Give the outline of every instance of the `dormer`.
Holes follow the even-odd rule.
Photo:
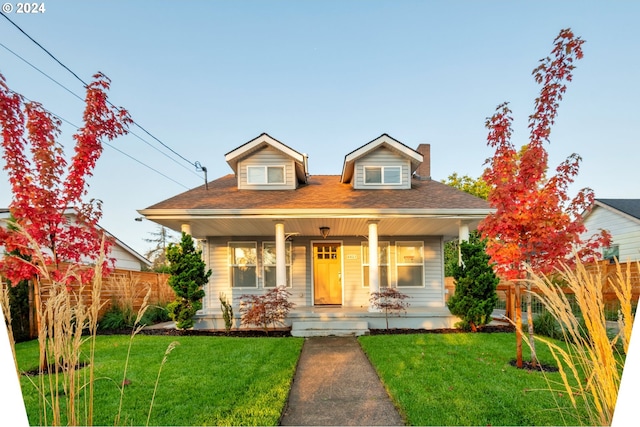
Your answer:
[[[292,190],[307,182],[308,172],[307,156],[294,150],[265,133],[246,143],[225,155],[225,159],[236,175],[238,189],[245,190]]]
[[[354,189],[411,189],[411,177],[425,159],[423,155],[394,139],[386,134],[379,137],[355,150],[345,156],[341,178],[341,183],[350,183]]]

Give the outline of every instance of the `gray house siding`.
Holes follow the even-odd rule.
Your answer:
[[[295,168],[294,161],[278,150],[269,147],[258,151],[250,156],[238,162],[238,188],[242,190],[282,190],[295,189],[297,186],[297,181],[295,175]],[[283,184],[255,184],[249,183],[247,173],[248,167],[253,167],[255,166],[272,166],[279,167],[281,166],[285,168],[285,179]]]
[[[353,184],[355,189],[406,189],[411,188],[410,162],[405,158],[394,152],[385,148],[380,148],[363,157],[355,162],[355,174]],[[382,184],[374,185],[365,183],[365,167],[401,167],[401,184]]]
[[[208,266],[213,272],[205,288],[204,313],[215,313],[220,311],[219,295],[222,291],[237,309],[239,302],[239,297],[244,294],[262,295],[270,289],[264,286],[262,251],[263,242],[273,242],[274,238],[261,236],[235,238],[227,237],[208,237],[204,256]],[[363,278],[363,245],[368,244],[360,237],[339,236],[325,240],[306,236],[294,236],[291,241],[291,285],[288,289],[291,294],[291,301],[299,307],[313,306],[313,244],[325,242],[340,243],[341,247],[343,307],[369,307],[369,289]],[[389,281],[392,288],[397,286],[396,242],[422,242],[424,246],[423,287],[400,287],[400,291],[410,296],[409,303],[414,307],[444,307],[444,283],[442,238],[438,236],[406,236],[398,237],[380,236],[379,241],[389,243]],[[252,287],[232,287],[229,242],[250,242],[255,245],[257,252],[256,266],[257,278],[256,285]]]

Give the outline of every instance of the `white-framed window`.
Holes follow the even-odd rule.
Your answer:
[[[379,281],[380,287],[389,287],[389,242],[378,242],[378,254],[379,276]],[[362,259],[363,281],[363,287],[369,287],[369,247],[368,242],[362,242]]]
[[[276,279],[276,242],[263,242],[262,254],[263,264],[263,279],[265,288],[273,288],[277,286]],[[285,261],[286,267],[286,287],[288,288],[292,287],[291,272],[292,257],[291,254],[291,242],[285,242],[285,247],[286,257]]]
[[[247,166],[247,184],[285,184],[285,166]]]
[[[396,267],[397,287],[424,287],[424,242],[418,241],[400,241],[396,243]]]
[[[372,185],[379,184],[385,184],[400,185],[402,182],[402,166],[364,166],[364,184]]]
[[[257,288],[257,242],[228,242],[229,256],[229,263],[231,286],[241,288]]]

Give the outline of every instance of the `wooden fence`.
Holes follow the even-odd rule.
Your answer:
[[[113,306],[128,307],[137,312],[143,303],[145,297],[149,292],[148,305],[164,305],[175,299],[175,293],[168,283],[169,274],[115,269],[107,277],[103,278],[100,296],[101,304],[100,317]],[[86,305],[90,305],[92,301],[92,283],[81,288],[79,284],[71,284],[70,289],[71,293],[82,299]],[[35,299],[33,293],[33,286],[30,284],[29,299],[29,329],[31,338],[37,336],[35,317]],[[43,281],[40,285],[42,304],[46,303],[48,296],[48,290],[50,283]]]
[[[601,277],[601,281],[604,285],[602,290],[605,307],[609,307],[610,311],[617,311],[618,301],[617,297],[611,285],[611,280],[616,280],[618,272],[616,264],[609,263],[608,261],[601,261],[586,266],[587,271],[592,274],[596,274]],[[506,311],[506,316],[513,320],[514,316],[515,302],[515,283],[510,281],[502,280],[498,285],[496,289],[500,300],[500,307],[504,307]],[[637,302],[640,297],[640,277],[639,262],[633,261],[628,263],[621,263],[620,268],[625,281],[627,277],[627,267],[629,267],[629,276],[632,286],[632,292],[633,300]],[[455,293],[455,282],[453,277],[445,277],[445,300]],[[568,294],[574,293],[570,289],[564,288],[564,292]],[[535,286],[532,291],[537,292]]]
[[[107,277],[103,278],[100,295],[101,303],[101,314],[109,310],[112,306],[129,307],[135,311],[139,310],[147,293],[149,294],[148,304],[164,305],[174,299],[175,295],[168,283],[169,274],[115,269]],[[92,304],[92,284],[82,287],[82,297],[87,305]],[[40,285],[43,303],[46,303],[48,283],[44,282]],[[70,286],[72,293],[79,295],[80,289],[80,284],[74,284]]]

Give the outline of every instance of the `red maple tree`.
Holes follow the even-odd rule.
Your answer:
[[[111,80],[99,72],[87,87],[82,127],[72,136],[75,141],[74,154],[69,164],[65,159],[63,148],[56,140],[60,134],[61,121],[37,102],[29,101],[9,88],[4,78],[0,73],[0,122],[3,154],[12,192],[12,201],[9,207],[11,217],[8,226],[0,227],[0,245],[4,247],[5,254],[0,260],[0,273],[14,284],[33,278],[38,274],[38,268],[48,268],[53,280],[61,280],[65,276],[60,263],[80,264],[96,260],[100,253],[102,234],[97,224],[101,216],[101,205],[99,201],[82,201],[88,190],[87,180],[91,175],[96,163],[102,152],[102,139],[110,140],[127,133],[127,127],[132,122],[126,110],[111,106],[106,99]],[[26,261],[37,251],[42,253],[45,266],[38,266]],[[80,279],[86,283],[92,277],[93,269],[84,269]],[[70,221],[69,213],[75,213],[75,221]]]
[[[567,82],[571,81],[575,61],[583,57],[582,46],[584,42],[569,29],[562,29],[555,40],[551,56],[542,59],[533,72],[536,82],[542,85],[540,94],[535,101],[535,111],[529,118],[529,143],[518,150],[511,141],[513,119],[507,102],[498,106],[495,114],[485,122],[489,132],[487,139],[489,147],[495,148],[495,155],[486,161],[489,165],[482,176],[490,188],[488,200],[496,212],[487,216],[478,227],[482,236],[488,238],[487,250],[498,274],[507,280],[521,280],[527,278],[527,267],[539,274],[549,274],[562,264],[571,265],[577,257],[586,262],[598,258],[597,248],[610,245],[610,236],[606,231],[584,240],[585,227],[581,215],[590,208],[594,200],[593,190],[586,188],[581,190],[571,199],[568,194],[568,188],[578,173],[581,157],[577,154],[572,154],[556,168],[555,175],[548,177],[548,155],[543,145],[549,138]],[[529,317],[529,338],[533,339],[533,323]],[[531,356],[535,364],[535,350]],[[530,293],[527,298],[530,306]]]

